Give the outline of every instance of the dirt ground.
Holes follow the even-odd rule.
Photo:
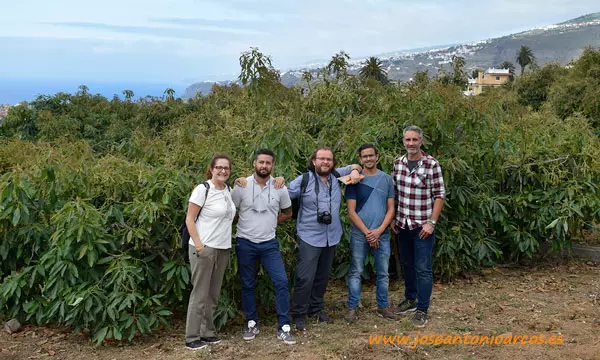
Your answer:
[[[344,282],[332,282],[326,295],[327,309],[336,319],[335,324],[309,323],[307,334],[296,334],[298,344],[291,346],[276,340],[276,330],[273,320],[261,324],[261,333],[252,342],[244,342],[241,337],[241,325],[232,326],[219,335],[226,341],[207,349],[191,352],[184,347],[184,323],[182,319],[173,320],[172,328],[138,338],[131,344],[110,343],[96,348],[84,335],[75,335],[67,328],[26,326],[23,331],[12,335],[0,331],[0,359],[92,359],[96,360],[129,359],[245,359],[516,359],[600,359],[600,264],[588,262],[546,260],[534,266],[507,266],[492,268],[447,284],[435,284],[429,313],[430,321],[420,333],[407,320],[392,322],[376,316],[375,289],[373,284],[366,284],[363,289],[359,322],[349,325],[343,321],[347,292]],[[432,335],[455,336],[467,334],[471,336],[531,336],[544,334],[546,340],[553,336],[557,340],[562,339],[562,344],[526,345],[520,344],[500,345],[428,344],[415,346],[392,344],[369,344],[369,335],[407,335],[411,337]],[[396,279],[390,281],[390,301],[398,303],[403,286]]]

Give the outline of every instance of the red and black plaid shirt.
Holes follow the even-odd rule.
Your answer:
[[[395,187],[396,201],[396,220],[399,227],[411,230],[415,229],[421,226],[428,220],[432,213],[435,198],[445,198],[445,189],[441,167],[438,161],[429,155],[422,152],[422,157],[415,168],[411,171],[409,170],[407,156],[405,155],[395,160],[393,168],[393,178]]]

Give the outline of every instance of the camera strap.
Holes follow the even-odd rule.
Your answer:
[[[313,171],[313,174],[315,178],[315,194],[317,210],[317,215],[319,212],[319,191],[321,180],[317,173]],[[331,173],[330,173],[327,180],[328,184],[329,198],[329,211],[331,215],[332,207],[332,191],[333,183],[331,179]]]

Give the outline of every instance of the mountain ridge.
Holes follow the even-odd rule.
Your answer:
[[[432,76],[447,64],[451,63],[452,56],[462,56],[465,60],[465,69],[467,73],[475,69],[483,69],[496,66],[505,61],[509,61],[516,65],[516,54],[521,45],[531,47],[536,58],[537,64],[541,66],[550,62],[557,62],[563,65],[578,57],[586,46],[600,47],[600,11],[580,16],[557,24],[537,27],[520,32],[499,37],[460,44],[435,46],[386,52],[375,55],[382,63],[391,81],[410,81],[416,71],[427,71]],[[301,75],[304,71],[316,72],[328,64],[324,62],[301,66],[295,69],[287,71],[281,73],[282,83],[286,86],[298,85],[302,82]],[[183,97],[194,97],[198,89],[204,94],[208,93],[214,83],[200,82],[190,85],[186,90]],[[357,58],[350,61],[349,73],[357,74],[366,58]]]

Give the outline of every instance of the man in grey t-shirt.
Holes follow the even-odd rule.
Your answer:
[[[258,258],[274,284],[278,322],[277,337],[287,344],[296,344],[290,330],[288,280],[276,237],[276,225],[292,216],[291,201],[286,187],[275,189],[271,175],[275,160],[274,153],[266,148],[256,151],[256,156],[254,161],[255,173],[246,179],[247,185],[243,187],[237,186],[233,189],[232,198],[239,211],[239,217],[237,226],[236,249],[238,264],[238,270],[241,282],[242,304],[246,317],[247,327],[243,335],[244,340],[253,340],[259,331],[255,289],[256,262]]]

